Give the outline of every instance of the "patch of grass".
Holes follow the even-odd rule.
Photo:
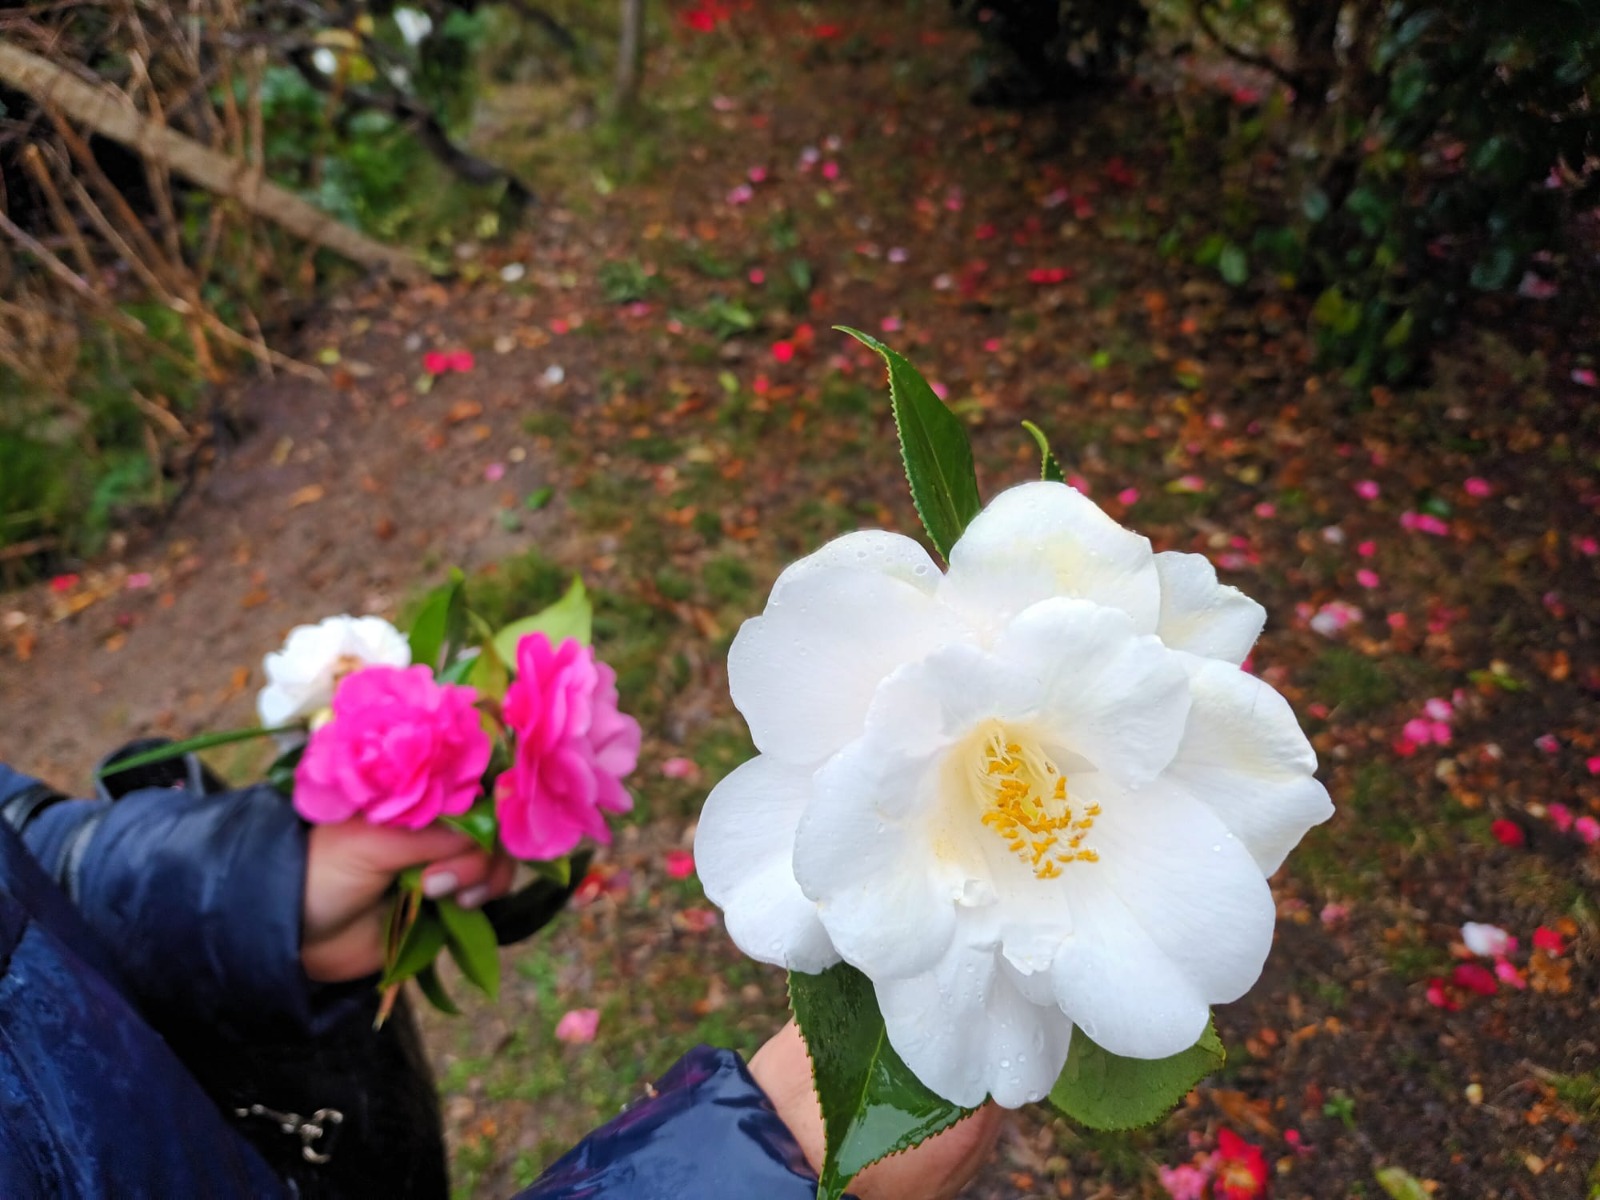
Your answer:
[[[479,571],[466,582],[468,605],[496,629],[512,621],[538,611],[560,598],[570,584],[573,572],[550,561],[536,551],[530,551]]]
[[[702,571],[701,580],[707,594],[713,600],[721,604],[738,605],[748,605],[755,580],[750,568],[742,559],[730,554],[721,554],[707,562]]]
[[[1410,844],[1416,831],[1414,823],[1406,817],[1402,803],[1408,785],[1404,777],[1386,760],[1374,759],[1359,765],[1347,793],[1347,802],[1351,810],[1389,841]]]
[[[1400,685],[1385,664],[1345,647],[1335,646],[1324,651],[1309,668],[1309,687],[1321,702],[1349,716],[1370,716],[1395,702],[1400,694]]]

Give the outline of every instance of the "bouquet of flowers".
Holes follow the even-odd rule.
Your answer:
[[[402,874],[388,927],[379,1021],[387,1016],[401,982],[413,977],[435,1006],[455,1012],[434,971],[438,954],[448,949],[468,981],[492,996],[498,992],[498,945],[527,937],[559,913],[588,862],[582,841],[610,842],[606,815],[629,812],[633,802],[621,781],[635,767],[641,737],[638,723],[618,710],[614,673],[591,648],[592,608],[580,579],[551,607],[495,631],[467,606],[461,572],[426,597],[407,635],[378,617],[337,616],[292,630],[283,648],[265,657],[266,685],[257,697],[261,728],[209,734],[119,761],[113,772],[221,744],[272,735],[281,749],[267,776],[309,823],[352,821],[416,830],[438,822],[535,869],[534,883],[480,910],[424,895],[420,867]]]
[[[1158,1120],[1224,1058],[1209,1007],[1239,998],[1257,980],[1272,942],[1275,910],[1267,879],[1307,830],[1333,813],[1310,746],[1285,698],[1242,666],[1265,621],[1262,607],[1218,578],[1203,556],[1153,550],[1068,485],[1041,431],[1027,425],[1042,453],[1042,476],[981,504],[965,430],[906,359],[864,334],[844,329],[883,356],[913,503],[946,570],[912,539],[879,530],[846,534],[784,570],[762,614],[744,623],[729,652],[730,690],[760,753],[718,784],[706,801],[694,849],[703,884],[745,954],[788,969],[792,1007],[811,1054],[827,1139],[818,1198],[836,1200],[860,1169],[933,1136],[988,1099],[1008,1108],[1043,1099],[1091,1128],[1124,1129]]]

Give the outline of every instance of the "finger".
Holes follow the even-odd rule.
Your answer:
[[[477,908],[490,899],[503,894],[509,889],[515,870],[515,863],[502,856],[495,859],[483,883],[462,890],[455,899],[464,908]]]
[[[443,826],[431,826],[418,830],[371,826],[359,820],[338,826],[349,840],[348,849],[352,857],[360,860],[363,865],[377,871],[391,873],[410,867],[448,858],[472,850],[476,844],[466,835]]]
[[[437,860],[425,869],[422,876],[424,894],[430,898],[437,899],[458,894],[481,887],[488,881],[493,863],[492,855],[475,844],[470,850]]]
[[[503,853],[495,857],[488,881],[490,898],[496,898],[507,894],[513,886],[518,863]]]

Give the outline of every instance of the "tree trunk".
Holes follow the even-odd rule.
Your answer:
[[[148,161],[169,169],[211,192],[235,201],[251,213],[361,265],[386,270],[402,278],[419,279],[428,275],[422,265],[407,252],[382,244],[341,223],[291,193],[265,179],[260,170],[218,152],[142,115],[124,96],[109,87],[86,84],[55,63],[0,40],[0,81],[29,95],[45,107],[53,107],[72,120],[141,154]]]
[[[637,103],[643,76],[645,0],[621,0],[619,41],[613,110],[616,115],[625,115],[633,110]]]

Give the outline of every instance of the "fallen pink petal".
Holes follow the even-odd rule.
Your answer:
[[[699,774],[699,767],[692,759],[681,756],[676,756],[666,759],[661,766],[661,773],[665,778],[680,780],[696,778]]]
[[[588,1044],[593,1042],[597,1034],[600,1017],[599,1010],[592,1008],[582,1008],[568,1011],[559,1019],[554,1032],[557,1040],[569,1044]]]
[[[663,862],[665,870],[669,877],[675,880],[683,880],[693,875],[695,869],[693,856],[690,852],[682,850],[670,850],[664,856]]]

